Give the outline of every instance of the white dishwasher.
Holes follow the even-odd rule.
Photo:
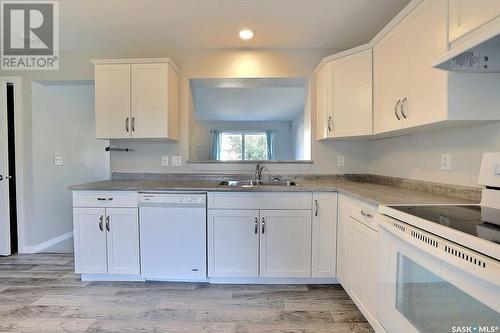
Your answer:
[[[140,240],[141,254],[141,273],[146,279],[153,280],[178,281],[206,281],[206,194],[166,193],[145,193],[139,193]]]

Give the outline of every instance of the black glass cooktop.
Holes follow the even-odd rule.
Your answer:
[[[419,217],[426,220],[446,226],[451,228],[495,243],[500,244],[500,210],[476,205],[459,205],[455,206],[449,205],[435,205],[431,206],[391,206],[391,208]]]

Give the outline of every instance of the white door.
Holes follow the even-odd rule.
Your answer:
[[[0,141],[0,255],[11,255],[10,232],[9,198],[8,166],[8,150],[7,105],[7,86],[5,81],[0,81]]]
[[[336,251],[337,229],[337,193],[313,193],[313,200],[312,236],[312,277],[334,278],[336,271]]]
[[[373,113],[372,102],[372,51],[369,49],[340,59],[333,62],[333,118],[331,122],[331,126],[333,131],[332,137],[342,137],[368,135],[372,135],[372,117]]]
[[[496,0],[449,0],[449,40],[452,42],[470,32],[500,15],[500,1]]]
[[[402,117],[400,113],[400,108],[403,98],[407,96],[408,76],[408,39],[407,39],[405,23],[402,22],[380,41],[374,47],[373,53],[374,71],[374,130],[375,134],[394,130],[402,128]]]
[[[165,63],[161,64],[132,64],[132,128],[132,137],[137,138],[163,138],[167,137],[168,119],[167,115],[168,91],[168,64]]]
[[[104,223],[105,217],[105,208],[74,208],[73,212],[74,230],[75,267],[75,273],[100,274],[107,274],[107,268],[106,232]]]
[[[350,287],[353,297],[360,301],[356,304],[360,304],[372,318],[369,318],[375,320],[376,309],[377,281],[377,267],[378,233],[357,220],[350,218],[350,229],[348,245],[349,249],[349,267]]]
[[[209,277],[257,277],[259,272],[259,230],[258,226],[259,210],[209,210],[208,227],[208,257]]]
[[[95,65],[95,104],[96,126],[96,137],[102,139],[110,139],[131,138],[131,118],[130,95],[131,93],[130,64],[109,64],[107,65]]]
[[[105,225],[107,232],[107,245],[108,267],[108,274],[123,274],[140,275],[139,232],[138,210],[135,208],[106,208],[106,214]]]
[[[331,135],[332,131],[331,123],[332,119],[332,87],[333,83],[332,74],[332,68],[330,63],[326,63],[318,73],[316,77],[316,137],[318,140],[327,138]]]
[[[265,277],[311,277],[311,210],[262,210],[260,224],[261,239],[260,252],[260,276]]]
[[[448,116],[448,82],[449,72],[430,67],[430,63],[448,50],[447,31],[447,20],[448,16],[447,1],[443,0],[424,1],[406,18],[409,43],[409,70],[407,99],[403,99],[403,119],[404,127],[411,127],[446,120]]]

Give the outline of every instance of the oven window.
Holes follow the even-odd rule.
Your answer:
[[[500,314],[492,309],[418,264],[402,254],[398,253],[396,293],[396,309],[420,332],[452,332],[452,327],[470,327],[473,333],[475,327],[486,326],[495,327],[500,325]]]

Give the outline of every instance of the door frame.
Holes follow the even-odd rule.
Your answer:
[[[0,85],[2,86],[8,83],[13,83],[15,88],[14,91],[14,112],[15,150],[15,154],[16,158],[15,162],[16,176],[16,196],[17,218],[18,240],[18,253],[26,253],[25,248],[25,223],[24,200],[24,182],[25,178],[23,136],[24,136],[23,127],[23,102],[22,98],[23,92],[23,83],[21,77],[0,76]],[[8,220],[8,228],[10,231],[10,224]]]

